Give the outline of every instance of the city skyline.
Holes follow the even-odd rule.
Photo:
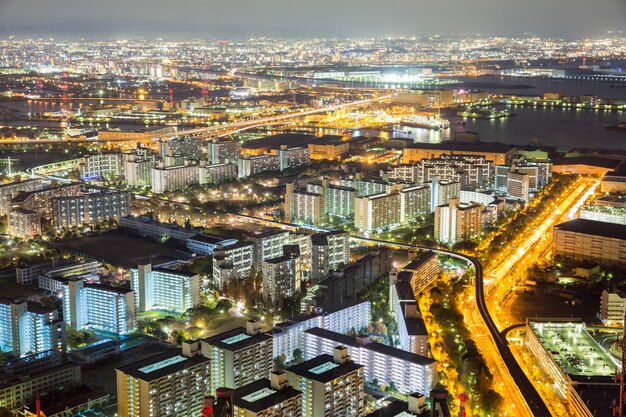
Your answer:
[[[608,33],[622,33],[626,28],[626,3],[615,0],[601,0],[602,6],[581,0],[552,0],[541,4],[541,13],[537,13],[536,8],[526,2],[482,0],[461,4],[452,0],[445,0],[432,4],[402,0],[393,0],[382,5],[371,0],[366,2],[346,1],[337,4],[326,0],[312,4],[300,3],[296,4],[281,0],[248,4],[242,0],[213,4],[196,0],[185,0],[181,3],[134,1],[127,3],[117,0],[100,3],[58,0],[54,8],[39,8],[35,0],[8,0],[0,3],[0,37],[15,35],[60,36],[104,38],[135,37],[163,37],[179,39],[196,38],[221,38],[238,39],[264,36],[294,38],[321,37],[406,37],[432,35],[458,35],[473,34],[511,36],[529,33],[540,36],[573,39],[602,36]]]

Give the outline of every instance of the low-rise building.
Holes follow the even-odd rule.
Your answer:
[[[227,247],[237,243],[237,239],[224,238],[202,234],[197,234],[188,238],[186,242],[187,243],[187,247],[190,251],[199,255],[206,256],[212,255],[218,245],[222,247]]]
[[[615,224],[583,219],[575,219],[553,227],[553,252],[555,256],[580,262],[589,261],[597,263],[601,265],[622,267],[626,267],[626,225]]]

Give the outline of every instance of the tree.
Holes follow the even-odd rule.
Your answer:
[[[296,363],[300,363],[304,361],[304,357],[303,352],[300,348],[295,348],[293,352],[293,361]]]

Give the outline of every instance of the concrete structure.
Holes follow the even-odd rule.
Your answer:
[[[69,390],[81,383],[81,368],[78,364],[64,363],[55,366],[35,368],[27,372],[20,373],[19,376],[4,378],[0,377],[0,407],[4,407],[10,410],[13,410],[35,401],[39,393],[48,391],[65,390]]]
[[[200,275],[162,268],[153,268],[149,262],[131,270],[131,288],[135,294],[135,303],[137,311],[158,310],[180,314],[184,313],[189,309],[196,306],[200,303]]]
[[[51,269],[57,265],[57,259],[52,259],[35,263],[31,263],[23,267],[16,267],[16,282],[21,285],[28,285],[37,284],[39,275]]]
[[[431,251],[422,252],[404,267],[398,274],[398,276],[405,275],[412,288],[415,293],[419,293],[423,289],[432,283],[440,271],[439,263],[437,254]]]
[[[238,160],[238,174],[239,178],[244,178],[267,171],[280,171],[281,165],[281,159],[279,155],[267,155],[251,156],[247,154]]]
[[[279,159],[279,166],[281,171],[290,168],[294,168],[298,167],[307,166],[310,164],[310,152],[308,147],[295,147],[289,148],[288,145],[281,145],[279,149],[276,149],[272,151],[273,154],[278,155]]]
[[[163,416],[168,415],[186,417],[194,417],[198,415],[203,406],[205,396],[208,390],[210,373],[210,360],[199,354],[198,342],[186,342],[182,351],[173,351],[154,356],[116,369],[118,416],[123,417],[140,417]]]
[[[38,276],[37,280],[38,288],[41,290],[48,291],[56,295],[60,296],[62,292],[64,280],[61,279],[73,276],[97,276],[103,271],[98,261],[92,260],[89,261],[85,261],[70,263],[63,263],[48,270]]]
[[[587,220],[598,221],[622,225],[626,225],[626,207],[614,207],[602,205],[589,204],[584,206],[583,206],[579,214],[579,218]]]
[[[465,204],[459,202],[459,198],[453,198],[448,205],[437,206],[435,213],[435,239],[450,245],[452,245],[458,242],[471,239],[479,234],[481,230],[481,215],[482,209],[480,204],[474,203]]]
[[[161,242],[171,239],[186,243],[189,238],[199,234],[199,230],[179,226],[175,224],[156,221],[150,216],[132,216],[126,216],[121,218],[118,225],[120,229],[134,232],[142,236]]]
[[[255,248],[254,244],[245,242],[240,242],[227,246],[218,245],[214,250],[213,255],[213,283],[219,288],[225,288],[228,282],[235,278],[239,279],[249,276],[254,266],[254,261],[253,257],[255,252]]]
[[[273,371],[269,374],[270,379],[262,379],[251,383],[237,389],[233,392],[234,417],[293,417],[302,415],[302,393],[290,386],[285,371]]]
[[[525,342],[542,372],[551,380],[551,387],[559,397],[576,415],[589,416],[593,415],[587,407],[575,388],[571,377],[582,378],[586,380],[601,376],[605,377],[605,381],[612,381],[616,363],[612,361],[586,330],[584,323],[576,322],[570,322],[565,321],[528,321],[526,325],[526,333]]]
[[[214,392],[218,387],[227,387],[235,389],[242,387],[255,381],[267,378],[273,366],[272,347],[271,337],[267,334],[260,332],[260,323],[253,321],[247,323],[247,328],[238,328],[200,341],[203,355],[211,360],[211,387],[210,392]]]
[[[53,224],[57,227],[62,228],[77,227],[85,224],[90,225],[95,225],[106,221],[113,220],[117,221],[121,218],[129,215],[131,207],[131,196],[129,192],[97,187],[81,187],[80,194],[75,196],[58,197],[52,200],[53,208]]]
[[[415,298],[415,294],[410,283],[410,276],[405,273],[400,273],[395,276],[390,273],[390,292],[389,305],[391,313],[396,320],[398,327],[399,345],[402,350],[423,356],[429,356],[430,348],[428,338],[428,333],[417,302]]]
[[[430,213],[432,193],[432,189],[427,185],[417,185],[404,188],[400,191],[400,223],[407,223],[416,220],[418,217],[426,215]]]
[[[10,207],[10,203],[12,199],[22,192],[32,192],[44,188],[43,180],[36,178],[34,179],[30,179],[17,181],[4,184],[0,184],[0,216],[7,215]]]
[[[300,291],[301,283],[301,275],[299,258],[300,254],[298,245],[283,245],[283,255],[278,257],[264,260],[262,264],[263,282],[263,294],[266,299],[271,300],[272,303],[280,305],[282,300],[293,297],[296,293]]]
[[[125,335],[136,331],[135,295],[132,290],[94,283],[88,283],[82,278],[72,278],[65,282],[62,293],[63,305],[63,319],[72,330],[81,330],[86,328],[116,335]]]
[[[241,145],[238,141],[221,139],[214,139],[208,144],[207,149],[208,159],[210,164],[229,163],[237,163],[241,154]]]
[[[154,167],[151,172],[152,179],[151,183],[152,187],[152,192],[158,194],[168,191],[172,191],[181,190],[188,186],[198,184],[200,183],[200,170],[205,168],[204,166],[192,165],[188,163],[184,165],[172,166],[165,166],[165,164],[161,162]]]
[[[334,231],[332,232],[317,233],[311,237],[312,246],[311,259],[311,277],[312,281],[316,282],[325,277],[332,271],[344,266],[348,265],[350,253],[349,236],[348,232]]]
[[[6,230],[7,234],[24,239],[31,239],[42,234],[41,216],[38,212],[26,209],[16,208],[10,211],[7,216],[7,228]]]
[[[261,270],[263,262],[268,259],[271,259],[279,257],[283,255],[283,246],[289,243],[289,232],[279,229],[274,229],[248,237],[248,241],[254,245],[253,254],[253,263],[254,267],[257,271]]]
[[[404,164],[415,164],[423,159],[438,158],[444,155],[453,155],[457,154],[464,155],[469,155],[484,156],[486,160],[493,162],[496,165],[506,165],[515,153],[516,149],[514,145],[509,145],[496,142],[479,142],[469,143],[446,141],[437,144],[425,143],[417,143],[403,149],[403,153],[401,162]]]
[[[601,182],[600,191],[604,193],[615,193],[626,194],[626,175],[620,174],[615,172],[613,173],[608,173],[603,177]]]
[[[576,219],[554,226],[553,231],[553,252],[554,256],[581,262],[589,261],[608,266],[616,266],[622,268],[626,266],[626,225],[621,225],[582,219]]]
[[[237,178],[237,164],[231,163],[220,163],[216,164],[206,165],[205,169],[205,173],[206,183],[219,184],[225,181]]]
[[[310,158],[314,160],[334,160],[339,159],[345,154],[349,152],[349,141],[341,141],[336,141],[314,142],[308,144],[308,148],[310,153]]]
[[[332,354],[323,354],[287,369],[288,380],[291,385],[302,392],[302,400],[303,406],[302,417],[331,417],[336,416],[351,417],[362,416],[364,408],[364,371],[363,366],[356,363],[350,359],[347,353],[347,348],[342,347],[337,349]]]
[[[507,175],[507,194],[510,198],[526,202],[530,201],[530,177],[528,173],[521,172],[515,171],[510,171]],[[536,177],[535,182],[536,184]]]
[[[363,365],[365,381],[370,381],[377,379],[381,385],[389,385],[392,381],[401,393],[418,392],[422,394],[429,393],[436,383],[437,362],[433,359],[378,343],[370,342],[369,336],[353,337],[318,328],[314,328],[304,332],[305,336],[305,359],[311,359],[323,353],[333,352],[335,346],[343,346],[347,348],[347,353],[351,359]]]
[[[110,177],[119,176],[123,174],[122,154],[118,153],[102,153],[83,157],[79,165],[80,178],[85,181],[97,180]]]
[[[370,233],[392,228],[400,224],[401,220],[400,210],[401,206],[401,199],[399,191],[390,193],[378,194],[355,198],[355,219],[354,224],[356,229],[365,233]]]
[[[285,322],[276,324],[271,333],[273,346],[273,359],[280,359],[286,363],[290,362],[294,359],[293,354],[296,348],[304,352],[305,346],[304,332],[314,327],[330,330],[337,333],[343,334],[353,331],[358,331],[367,327],[371,320],[371,302],[362,300],[352,299],[322,307],[313,307],[309,313],[298,315]]]
[[[603,290],[601,296],[601,302],[600,306],[599,317],[605,325],[615,327],[623,327],[624,321],[624,317],[626,313],[626,298],[623,294],[616,292],[610,292],[606,290]]]
[[[202,234],[197,234],[188,238],[186,242],[187,244],[187,249],[196,254],[204,256],[208,256],[213,254],[218,245],[222,247],[227,247],[237,243],[237,239],[224,238]]]
[[[3,297],[0,297],[0,351],[9,352],[18,357],[35,354],[50,350],[65,352],[65,324],[59,320],[57,311],[31,302]]]
[[[491,182],[494,174],[493,163],[483,155],[470,155],[454,154],[448,155],[444,154],[437,158],[423,159],[417,163],[417,182],[422,183],[431,182],[435,177],[442,181],[450,181],[459,182],[462,189],[473,190],[486,188]]]

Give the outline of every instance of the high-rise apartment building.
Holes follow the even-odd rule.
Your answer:
[[[516,171],[510,171],[507,175],[507,193],[508,197],[526,202],[528,202],[530,198],[530,176],[528,173]],[[536,176],[535,178],[535,184],[536,182]]]
[[[144,417],[161,416],[194,417],[199,415],[204,403],[204,399],[209,390],[210,360],[200,354],[198,342],[185,342],[182,351],[172,351],[150,357],[121,367],[116,369],[118,416],[123,417]]]
[[[298,245],[285,245],[283,248],[283,255],[278,257],[264,260],[262,264],[263,280],[263,293],[264,297],[274,303],[278,303],[285,298],[293,297],[300,289],[301,279],[300,262],[299,260],[300,254]]]
[[[245,328],[238,328],[200,341],[203,355],[211,361],[211,393],[220,387],[226,387],[236,389],[251,383],[268,377],[273,366],[272,347],[272,341],[269,335],[261,332],[259,323],[255,321],[250,321]]]
[[[311,259],[311,279],[315,282],[328,276],[330,272],[348,264],[350,255],[349,236],[348,232],[336,231],[317,233],[311,237],[312,244]]]
[[[401,208],[401,197],[399,192],[377,194],[355,198],[355,228],[361,232],[370,233],[381,230],[388,229],[401,223],[400,206]]]
[[[283,246],[289,243],[289,232],[279,229],[274,229],[248,237],[248,241],[254,245],[253,250],[253,266],[258,272],[262,267],[263,261],[279,257],[283,255]]]
[[[404,188],[400,191],[400,223],[406,223],[414,220],[419,217],[430,213],[432,193],[431,187],[427,185],[417,185]]]
[[[448,205],[437,206],[435,213],[435,239],[450,245],[452,245],[458,242],[471,239],[479,234],[481,230],[481,216],[482,208],[480,204],[476,203],[460,203],[458,198],[453,198]]]
[[[619,327],[623,327],[625,312],[626,314],[626,298],[624,295],[617,292],[610,292],[606,290],[603,290],[601,296],[601,302],[599,316],[603,323],[609,326]]]
[[[151,180],[152,192],[158,194],[168,191],[172,191],[181,190],[190,185],[199,184],[200,182],[200,170],[206,167],[196,165],[192,165],[188,163],[184,165],[167,166],[162,162],[151,170],[152,182]]]
[[[305,345],[305,331],[316,327],[333,331],[342,334],[366,328],[371,323],[371,302],[355,299],[349,299],[340,302],[322,307],[314,307],[308,313],[297,315],[282,323],[277,323],[271,333],[273,346],[273,357],[281,359],[287,363],[292,362],[294,350],[299,349],[304,353]]]
[[[437,363],[434,359],[412,353],[379,343],[371,342],[369,336],[353,337],[318,328],[313,328],[304,332],[305,336],[305,347],[304,351],[305,359],[313,358],[323,353],[328,354],[336,350],[337,345],[347,350],[346,354],[355,362],[363,365],[364,377],[366,381],[378,380],[381,385],[389,385],[392,381],[401,393],[409,393],[418,392],[422,394],[428,394],[436,383],[437,371]]]
[[[16,300],[0,296],[0,350],[20,357],[39,353],[50,350],[65,351],[65,324],[58,319],[58,312],[54,309],[48,308],[35,303],[22,300]]]
[[[245,242],[239,242],[234,244],[226,246],[218,245],[213,252],[213,283],[219,288],[225,288],[228,282],[235,278],[239,279],[244,278],[249,276],[254,266],[254,259],[255,247],[253,243]]]
[[[289,385],[286,372],[277,370],[271,372],[268,379],[262,379],[251,383],[234,390],[233,395],[234,417],[294,417],[302,415],[302,393]]]
[[[213,141],[209,143],[207,147],[208,159],[210,164],[229,163],[237,163],[241,154],[241,145],[238,141],[221,139],[213,139]]]
[[[135,294],[135,304],[137,311],[159,310],[173,312],[181,314],[196,306],[200,303],[200,275],[163,268],[153,268],[149,262],[131,270],[131,288]]]
[[[124,171],[122,160],[122,154],[118,153],[101,153],[99,154],[84,156],[79,165],[80,178],[84,181],[98,180],[100,179],[122,175]]]
[[[131,207],[131,197],[129,192],[97,187],[82,187],[80,194],[73,196],[60,197],[52,199],[53,209],[53,222],[56,227],[65,228],[84,225],[82,224],[95,225],[110,220],[119,221],[121,217],[129,215]]]
[[[30,192],[38,190],[44,187],[42,179],[36,178],[34,179],[30,179],[17,181],[4,184],[0,184],[0,216],[6,215],[9,211],[11,200],[21,192]]]
[[[217,184],[221,183],[228,180],[237,178],[237,165],[233,163],[220,163],[214,164],[206,165],[205,170],[206,183]]]
[[[86,282],[80,278],[70,278],[65,282],[62,293],[63,307],[63,319],[72,330],[80,330],[87,328],[117,335],[125,335],[136,330],[135,294],[132,290],[100,284]]]
[[[346,348],[342,346],[335,349],[332,354],[322,354],[292,367],[286,370],[290,384],[296,389],[302,392],[302,417],[353,417],[362,416],[364,409],[364,367],[350,359]]]

